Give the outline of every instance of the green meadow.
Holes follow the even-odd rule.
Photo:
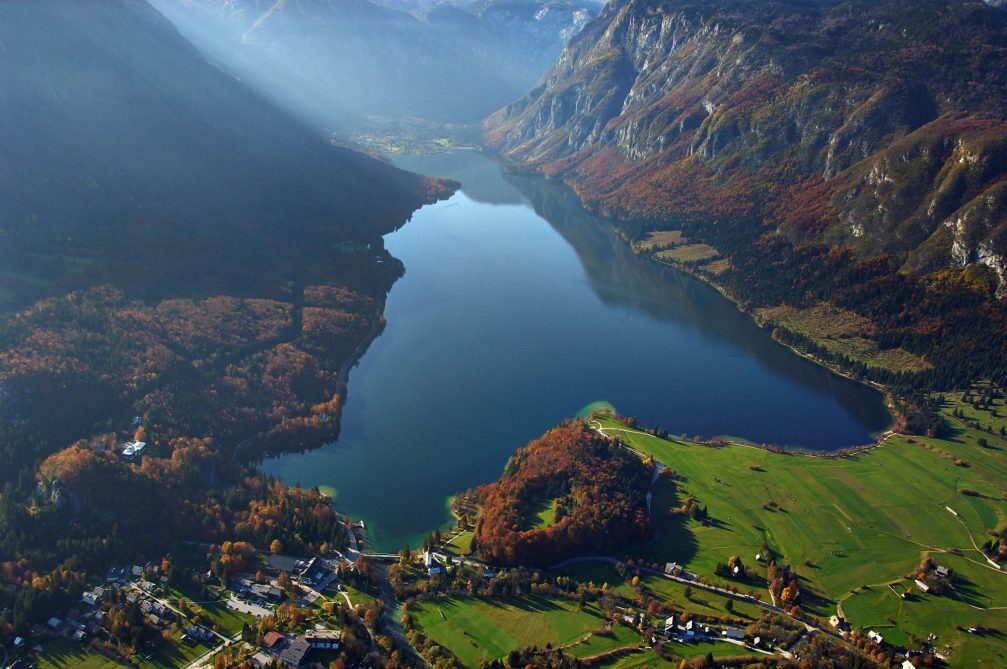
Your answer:
[[[527,646],[566,647],[569,652],[580,657],[587,657],[616,648],[639,644],[639,635],[628,628],[616,626],[609,632],[604,631],[606,623],[603,612],[593,607],[579,610],[575,602],[536,596],[488,600],[473,598],[448,598],[419,602],[411,608],[420,629],[439,644],[454,653],[464,665],[478,668],[481,658],[490,660],[504,657],[511,650]]]
[[[607,585],[607,591],[634,600],[640,595],[659,600],[675,609],[701,615],[732,616],[741,621],[757,619],[765,610],[752,603],[732,598],[732,610],[728,612],[727,605],[728,597],[697,588],[691,588],[691,594],[687,585],[666,578],[643,574],[635,590],[626,580],[621,577],[612,564],[605,562],[580,562],[564,568],[554,573],[570,576],[582,583],[592,583],[597,586]]]
[[[601,425],[636,449],[652,455],[679,476],[678,482],[663,476],[654,490],[653,516],[659,539],[628,554],[660,565],[674,560],[707,579],[726,582],[713,576],[716,564],[736,554],[764,575],[765,567],[754,560],[763,543],[796,569],[801,581],[804,609],[823,618],[841,610],[854,626],[886,628],[895,643],[911,642],[932,633],[952,664],[965,667],[981,660],[1006,663],[1007,638],[998,633],[982,637],[957,630],[980,624],[1007,632],[1007,594],[1007,574],[990,565],[975,545],[987,541],[987,531],[1007,527],[1007,442],[999,436],[999,428],[1007,422],[1007,409],[1001,399],[985,411],[958,402],[960,395],[950,399],[945,410],[953,431],[947,439],[893,435],[877,448],[844,458],[775,453],[744,445],[708,446],[680,440],[664,440],[630,429],[611,418],[600,417]],[[961,581],[953,596],[920,595],[915,601],[904,601],[887,586],[903,582],[926,556],[955,569]],[[706,524],[670,511],[690,496],[709,511]],[[761,591],[768,598],[762,576],[753,582],[731,582],[741,590]],[[962,421],[950,415],[957,407],[966,413]],[[978,496],[963,495],[962,490],[973,490]],[[971,427],[977,419],[983,429]]]
[[[536,507],[532,509],[526,524],[528,529],[543,529],[549,527],[555,523],[557,505],[559,498],[540,501]]]

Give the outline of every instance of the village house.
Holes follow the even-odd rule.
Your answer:
[[[947,578],[949,575],[949,570],[946,566],[938,565],[935,569],[937,576],[941,578]]]
[[[280,661],[285,665],[291,667],[299,667],[303,665],[307,656],[311,650],[310,644],[304,638],[295,638],[290,640],[279,654]]]
[[[868,638],[875,642],[875,643],[879,645],[883,643],[884,641],[883,635],[873,630],[869,630],[867,634]]]
[[[308,642],[312,649],[327,650],[335,650],[339,648],[342,633],[338,630],[321,629],[319,630],[310,630],[305,633],[303,638]]]
[[[142,457],[142,454],[146,447],[146,442],[133,441],[135,442],[127,442],[121,453],[121,455],[125,460],[132,461],[136,460]]]
[[[275,555],[271,555],[267,563],[267,567],[270,571],[277,572],[286,572],[292,574],[298,573],[306,563],[303,559],[289,556]]]
[[[187,640],[193,643],[205,643],[213,640],[214,636],[213,632],[200,625],[192,624],[187,627],[185,634],[183,636],[183,640]]]
[[[107,583],[125,582],[127,579],[127,573],[126,568],[113,567],[107,572],[106,579]]]
[[[675,562],[670,562],[665,565],[664,573],[676,577],[680,576],[683,570],[679,564]]]
[[[309,586],[320,582],[324,580],[327,571],[324,566],[322,561],[315,556],[306,562],[298,573],[298,577],[301,582]]]
[[[261,600],[276,603],[280,602],[283,597],[283,591],[278,587],[273,585],[256,583],[251,585],[248,590],[251,595]]]
[[[105,592],[105,588],[101,586],[95,586],[92,590],[86,591],[82,594],[81,601],[85,604],[94,607],[103,599]]]
[[[286,638],[283,634],[275,631],[270,631],[263,637],[262,646],[266,649],[273,653],[277,653],[285,646]]]
[[[918,588],[924,593],[929,593],[930,589],[930,586],[926,584],[926,583],[919,579],[915,579],[915,583]]]
[[[272,662],[273,658],[263,652],[257,652],[251,659],[252,665],[258,669],[265,669]]]
[[[742,630],[733,628],[729,628],[722,631],[722,636],[728,639],[739,641],[743,640],[745,636],[745,632]]]

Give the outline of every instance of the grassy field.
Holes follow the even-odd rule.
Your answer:
[[[555,499],[544,500],[536,506],[526,520],[526,529],[543,529],[552,525],[555,521],[557,504],[559,500]]]
[[[471,551],[471,547],[474,536],[474,530],[466,530],[455,535],[441,547],[441,550],[456,555],[468,555]]]
[[[351,586],[345,585],[344,588],[354,607],[361,605],[367,606],[375,602],[375,597],[363,591],[357,589]],[[334,601],[338,601],[345,604],[345,598],[337,594],[333,594]]]
[[[604,662],[593,665],[593,666],[606,669],[677,669],[679,666],[679,661],[666,661],[662,659],[652,650],[640,652],[626,655]]]
[[[190,618],[199,612],[200,623],[216,630],[225,636],[229,636],[241,631],[244,622],[254,623],[254,618],[228,608],[224,600],[208,601],[197,600],[195,593],[190,593],[183,589],[169,589],[163,597],[172,603],[182,599],[187,602]]]
[[[1007,527],[1007,504],[1000,497],[1007,489],[1007,442],[995,434],[1007,420],[1007,411],[1001,399],[988,412],[950,402],[946,410],[954,430],[949,439],[894,436],[879,448],[855,456],[835,458],[777,454],[743,445],[713,447],[680,441],[667,441],[633,431],[614,432],[640,451],[652,454],[683,478],[677,485],[664,477],[658,483],[653,504],[658,540],[635,551],[636,555],[661,564],[674,560],[705,577],[713,577],[714,566],[735,553],[751,566],[763,542],[794,566],[802,579],[802,591],[814,596],[803,603],[810,612],[827,618],[840,605],[855,626],[879,625],[894,619],[904,638],[935,633],[956,666],[965,666],[980,660],[1003,662],[1007,639],[999,636],[979,637],[955,630],[955,623],[965,627],[981,624],[1007,631],[1007,612],[993,607],[1007,607],[1007,574],[990,567],[972,543],[986,541],[985,531]],[[962,600],[924,595],[917,601],[903,604],[885,585],[905,579],[925,556],[954,568],[963,579]],[[690,494],[708,510],[711,520],[706,525],[668,512]],[[949,416],[955,407],[963,407],[967,420],[993,427],[994,436]],[[981,492],[980,498],[960,494],[965,487]],[[608,428],[626,429],[611,419],[601,420]],[[738,584],[741,589],[765,587],[761,578],[757,584]],[[977,445],[981,437],[989,443],[987,449]]]
[[[69,668],[94,669],[118,668],[124,665],[106,657],[98,652],[94,652],[82,644],[65,639],[54,639],[54,640],[43,643],[43,652],[37,656],[34,662],[37,669],[65,669]]]
[[[633,599],[642,594],[669,604],[675,609],[702,615],[734,616],[741,620],[755,620],[763,611],[754,604],[739,600],[732,601],[733,612],[729,612],[726,607],[727,598],[718,594],[693,588],[690,598],[686,596],[687,585],[657,576],[646,575],[641,578],[636,591],[621,577],[612,564],[605,562],[581,562],[569,566],[557,572],[574,578],[583,583],[593,583],[597,586],[608,583],[608,590],[618,595]]]
[[[170,643],[163,643],[154,651],[150,661],[143,660],[138,662],[139,667],[158,667],[173,668],[186,666],[202,655],[213,646],[198,644],[194,646],[181,642],[182,631],[176,631],[173,635]]]
[[[695,642],[670,642],[664,645],[664,649],[680,658],[690,659],[711,653],[715,657],[732,657],[749,656],[753,654],[752,650],[733,644],[720,641],[699,641]]]
[[[567,648],[567,652],[579,658],[592,657],[618,648],[637,647],[641,642],[641,636],[637,631],[627,626],[616,625],[606,634],[591,634],[581,641]]]
[[[169,642],[162,643],[153,651],[142,650],[133,657],[133,665],[111,659],[85,645],[65,639],[57,639],[43,643],[43,653],[36,656],[34,663],[36,669],[108,669],[129,666],[148,667],[152,669],[171,669],[186,666],[211,648],[205,645],[190,646],[180,641],[181,632],[176,631]],[[145,659],[150,654],[150,660]]]
[[[726,271],[731,267],[729,259],[718,259],[701,266],[700,269],[715,275],[721,274]]]
[[[644,239],[636,243],[637,250],[648,251],[658,248],[673,246],[683,243],[684,239],[681,231],[650,231]]]
[[[549,643],[555,647],[571,645],[570,652],[582,656],[592,655],[639,641],[638,635],[628,634],[632,631],[615,629],[611,635],[591,635],[592,630],[600,630],[606,622],[601,611],[589,607],[581,612],[574,603],[566,600],[530,596],[522,598],[492,601],[454,598],[422,602],[411,609],[421,630],[439,644],[453,652],[465,666],[478,667],[480,659],[502,658],[512,649],[534,645],[544,648]]]
[[[924,360],[900,348],[881,350],[871,338],[875,329],[870,321],[852,312],[823,303],[805,309],[783,306],[759,309],[753,314],[760,323],[770,323],[812,339],[817,344],[834,353],[839,353],[872,367],[876,367],[896,371],[922,371],[928,367]]]
[[[752,655],[751,651],[733,644],[721,642],[705,642],[683,643],[672,642],[664,645],[664,649],[667,653],[676,655],[676,659],[669,661],[664,660],[651,649],[624,655],[591,666],[607,669],[678,669],[681,659],[689,659],[710,653],[716,658],[722,658]]]
[[[705,244],[686,244],[665,250],[660,251],[656,254],[659,259],[683,263],[693,263],[712,259],[719,257],[719,252],[714,248]]]

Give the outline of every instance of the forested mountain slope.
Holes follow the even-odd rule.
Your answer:
[[[289,510],[329,507],[319,496],[246,477],[234,447],[247,436],[261,435],[279,445],[314,443],[337,432],[343,389],[340,371],[379,330],[385,294],[403,268],[383,247],[381,236],[404,223],[415,209],[446,191],[445,186],[367,156],[333,146],[203,58],[166,19],[143,0],[40,0],[0,4],[0,336],[0,550],[9,560],[0,583],[0,621],[14,620],[20,634],[79,596],[83,577],[104,571],[112,560],[149,559],[187,539],[225,540],[237,534],[266,546],[272,538],[241,525],[252,499],[275,499]],[[336,525],[329,509],[324,533],[296,530],[305,545],[329,540]],[[125,440],[136,438],[148,444],[140,460],[120,457]],[[208,501],[210,489],[229,491],[226,505]],[[295,543],[292,515],[282,531]]]
[[[486,121],[487,142],[512,163],[566,179],[591,205],[622,220],[630,237],[639,238],[645,230],[686,229],[689,239],[710,244],[723,261],[706,269],[748,306],[809,305],[823,299],[864,314],[880,329],[881,346],[901,345],[943,364],[931,334],[968,330],[970,363],[956,358],[965,376],[1003,370],[1004,359],[979,339],[1003,336],[1003,298],[1007,287],[1007,14],[980,2],[937,0],[880,3],[852,0],[781,2],[662,0],[625,0],[612,3],[573,40],[551,72],[528,94]],[[958,310],[972,315],[960,324]]]
[[[0,96],[5,110],[0,125],[0,258],[0,297],[24,304],[27,298],[102,279],[135,293],[144,285],[148,298],[188,291],[246,290],[288,259],[277,258],[276,249],[321,239],[374,238],[400,224],[427,195],[427,181],[360,154],[332,147],[237,81],[211,65],[155,10],[140,0],[45,0],[0,3],[0,37],[5,65],[0,72]]]

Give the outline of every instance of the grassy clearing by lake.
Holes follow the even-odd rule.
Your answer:
[[[730,260],[725,259],[719,259],[703,265],[699,269],[714,275],[719,275],[731,268]]]
[[[714,259],[720,255],[716,249],[706,244],[688,244],[657,252],[657,257],[663,260],[669,260],[681,263],[691,263]]]
[[[474,530],[466,530],[452,535],[451,539],[442,546],[442,550],[457,556],[462,555],[468,555],[471,551],[471,547],[474,536]]]
[[[855,626],[878,623],[865,615],[875,602],[862,605],[849,593],[865,584],[879,586],[905,578],[926,556],[953,567],[971,585],[968,603],[928,596],[901,609],[893,593],[887,616],[896,619],[903,609],[912,622],[899,622],[901,629],[934,632],[948,645],[953,664],[960,666],[983,659],[1000,661],[1007,639],[992,636],[982,639],[953,629],[980,624],[1007,629],[1006,612],[971,608],[1007,606],[1007,574],[990,567],[971,541],[984,542],[986,530],[1007,527],[1007,504],[1000,498],[1007,488],[1007,443],[997,432],[1007,420],[1007,410],[999,400],[988,412],[959,404],[957,395],[945,409],[954,431],[948,439],[893,436],[882,447],[850,457],[832,458],[779,454],[741,445],[713,447],[682,441],[668,441],[635,432],[613,432],[642,452],[649,453],[683,477],[677,484],[663,477],[657,485],[653,505],[658,540],[631,553],[660,564],[673,560],[706,577],[712,577],[715,565],[736,553],[750,566],[763,541],[796,569],[802,579],[802,590],[815,596],[804,607],[821,617],[833,613],[840,601]],[[690,495],[707,508],[711,520],[707,525],[668,512]],[[967,416],[965,422],[950,417],[951,409],[962,407]],[[740,590],[764,588],[764,580],[751,584],[738,583]],[[601,419],[607,427],[625,428],[611,419]],[[979,497],[961,495],[961,489],[977,490]],[[970,427],[977,419],[984,429]],[[979,447],[979,439],[985,439],[988,447]]]
[[[868,366],[891,370],[915,372],[925,370],[928,366],[922,358],[900,348],[882,350],[872,338],[876,329],[871,321],[847,310],[838,308],[826,303],[822,303],[803,309],[785,306],[757,309],[754,314],[757,321],[764,324],[769,323],[812,339],[816,344],[833,353],[839,353]]]
[[[513,649],[534,645],[543,648],[548,644],[558,647],[576,642],[604,626],[606,621],[598,609],[590,607],[582,611],[571,601],[534,596],[489,601],[472,598],[450,598],[426,601],[414,605],[411,610],[420,629],[439,644],[454,653],[464,665],[478,668],[480,659],[500,659]],[[591,655],[625,645],[622,632],[609,636],[599,635],[598,639],[592,641],[585,655]]]
[[[651,231],[643,239],[636,243],[636,247],[640,250],[645,251],[677,245],[684,242],[682,231]]]

